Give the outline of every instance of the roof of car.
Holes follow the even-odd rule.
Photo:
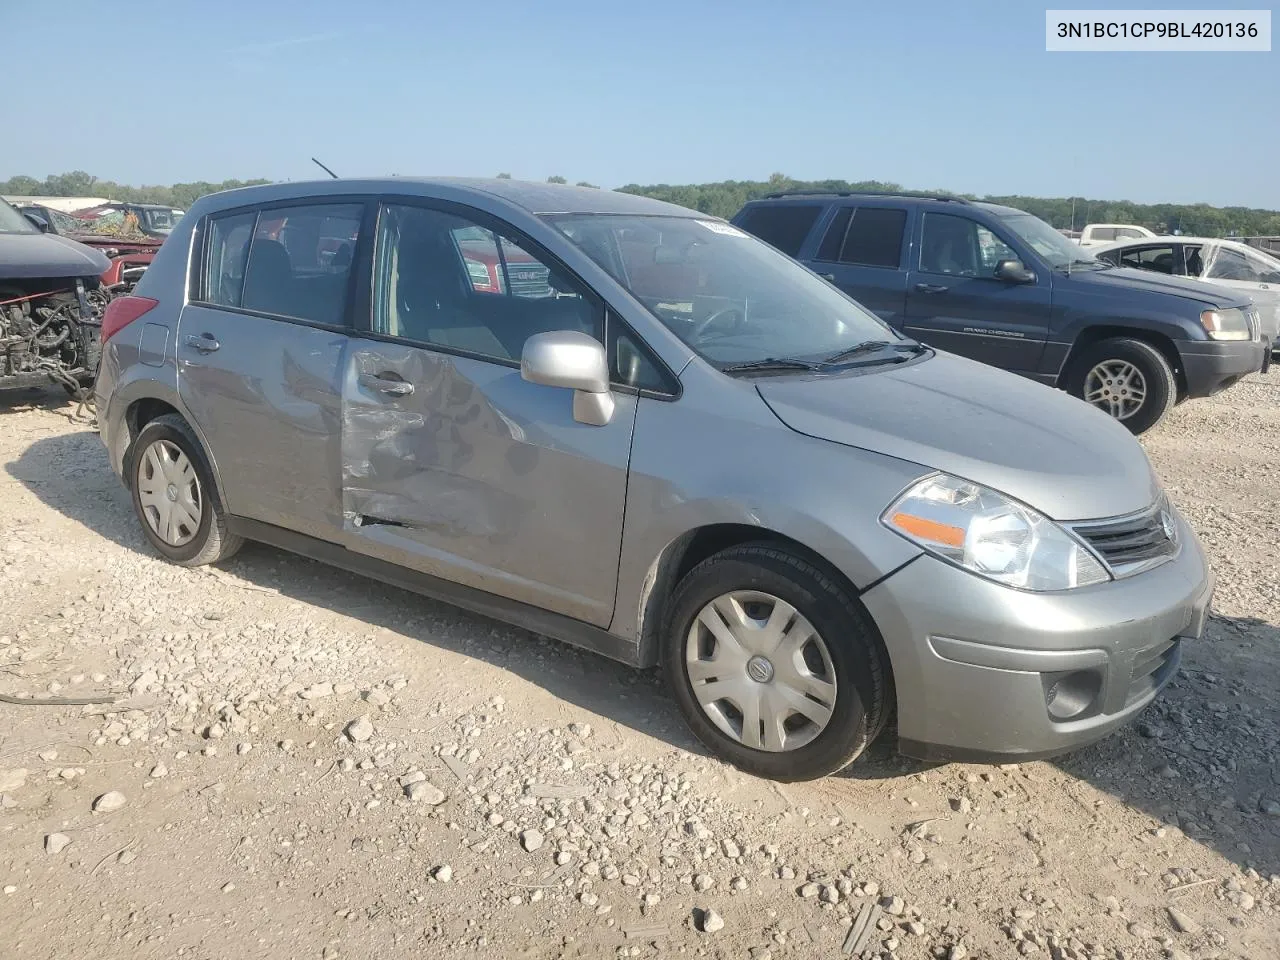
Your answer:
[[[998,216],[1020,215],[1026,212],[1017,208],[945,194],[907,191],[833,191],[796,189],[798,190],[776,192],[748,202],[753,205],[783,203],[790,201],[837,200],[880,200],[926,202],[949,205],[970,206],[986,210]]]
[[[506,201],[535,214],[580,213],[655,215],[714,218],[683,207],[650,198],[598,188],[534,182],[503,178],[398,177],[346,178],[281,183],[240,188],[211,195],[203,200],[210,200],[218,208],[280,200],[353,193],[393,194],[430,196],[433,188],[448,188],[450,192],[483,193]]]
[[[1214,244],[1224,245],[1229,247],[1256,251],[1260,249],[1234,239],[1176,235],[1157,235],[1148,237],[1128,238],[1089,248],[1095,252],[1141,246],[1147,246],[1157,243],[1171,243]]]

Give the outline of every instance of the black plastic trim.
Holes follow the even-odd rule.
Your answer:
[[[231,533],[294,553],[413,592],[433,598],[541,635],[545,635],[632,666],[639,666],[639,645],[593,625],[559,614],[427,574],[359,553],[337,544],[259,521],[235,516],[227,518]]]

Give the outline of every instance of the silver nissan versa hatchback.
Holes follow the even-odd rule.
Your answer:
[[[641,667],[660,665],[693,732],[714,754],[758,775],[789,781],[822,776],[848,765],[894,718],[900,751],[924,759],[1024,759],[1052,755],[1096,740],[1140,712],[1177,671],[1181,644],[1201,636],[1213,581],[1195,536],[1163,493],[1142,449],[1125,428],[1086,404],[1031,381],[906,340],[815,274],[725,222],[665,203],[609,191],[508,181],[389,178],[259,186],[205,197],[177,225],[132,296],[113,300],[103,322],[104,353],[96,386],[102,438],[154,549],[181,565],[216,563],[251,538],[427,594]]]

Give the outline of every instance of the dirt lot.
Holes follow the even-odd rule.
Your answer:
[[[1184,405],[1145,443],[1173,495],[1205,542],[1220,578],[1215,613],[1204,641],[1187,648],[1184,673],[1135,727],[1067,759],[1006,767],[922,765],[883,755],[825,782],[778,787],[710,760],[687,733],[657,678],[265,547],[250,546],[221,570],[184,570],[160,561],[146,546],[92,428],[53,390],[0,396],[0,695],[81,698],[116,690],[129,698],[122,707],[0,704],[0,958],[43,958],[636,957],[836,957],[867,903],[881,907],[863,948],[877,958],[1280,958],[1280,510],[1280,375],[1272,373],[1214,399]]]

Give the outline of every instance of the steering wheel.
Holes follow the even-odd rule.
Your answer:
[[[737,306],[728,306],[716,311],[695,326],[691,334],[693,340],[700,340],[705,331],[725,316],[736,315],[740,323],[743,315]]]

